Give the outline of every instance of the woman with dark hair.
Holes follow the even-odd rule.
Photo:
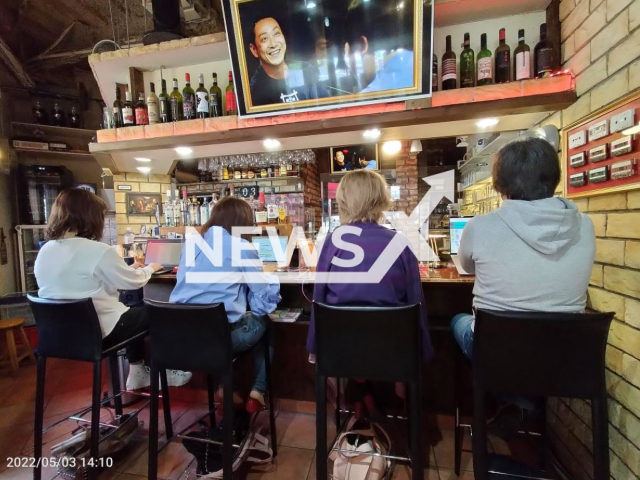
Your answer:
[[[253,348],[255,363],[255,379],[246,407],[249,412],[256,412],[265,406],[266,376],[264,353],[259,342],[267,330],[269,320],[267,315],[275,310],[280,299],[278,278],[269,278],[262,273],[262,266],[257,252],[248,240],[242,237],[235,227],[253,227],[253,212],[245,200],[227,196],[216,204],[208,221],[203,227],[201,234],[205,244],[201,249],[197,249],[192,263],[188,265],[185,251],[181,256],[176,285],[169,300],[174,303],[197,304],[210,304],[223,303],[232,329],[232,344],[234,353],[241,353]],[[187,276],[197,272],[211,274],[210,281],[197,283],[187,280]],[[214,263],[205,252],[208,248],[218,260]],[[234,403],[242,403],[241,399],[234,395]],[[223,393],[219,390],[217,394],[221,399]]]
[[[148,321],[143,307],[130,308],[120,303],[118,290],[133,290],[141,288],[148,282],[154,272],[163,268],[158,264],[127,266],[115,249],[100,241],[103,233],[106,204],[101,198],[94,194],[81,189],[66,189],[59,194],[54,203],[45,234],[48,241],[41,249],[36,259],[34,271],[39,288],[38,294],[41,298],[70,300],[91,298],[97,313],[105,347],[115,345],[148,328]],[[144,340],[140,341],[128,347],[127,351],[131,367],[126,389],[136,389],[150,386],[149,369],[142,364],[144,352]],[[185,385],[191,378],[190,372],[172,371],[167,374],[171,386]]]

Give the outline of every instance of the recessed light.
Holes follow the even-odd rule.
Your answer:
[[[382,132],[378,129],[368,129],[363,132],[363,137],[369,139],[376,139],[380,137],[381,133]]]
[[[191,148],[187,147],[178,147],[174,149],[176,153],[177,153],[180,155],[189,155],[194,152],[193,151]]]
[[[475,124],[480,128],[486,128],[494,126],[498,124],[500,119],[496,118],[485,118],[480,120]]]
[[[403,144],[399,141],[388,141],[383,144],[383,149],[384,153],[389,154],[394,154],[398,153],[401,149]]]
[[[151,170],[151,168],[149,167],[137,167],[137,170],[142,173],[149,173]]]
[[[139,162],[147,163],[152,162],[152,159],[144,157],[135,157],[135,160]]]
[[[640,133],[640,121],[638,124],[634,126],[624,130],[623,129],[621,133],[624,135],[634,135]]]
[[[276,139],[265,139],[263,142],[264,147],[268,149],[275,149],[281,146],[281,142]]]
[[[314,1],[311,1],[307,3],[306,6],[307,9],[312,9],[316,8],[317,5],[316,4]]]

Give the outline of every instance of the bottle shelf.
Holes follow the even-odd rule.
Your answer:
[[[48,125],[38,124],[23,122],[12,122],[12,127],[15,129],[41,130],[45,135],[49,134],[57,136],[82,136],[89,137],[89,140],[96,135],[96,130]]]
[[[205,185],[228,184],[232,184],[236,183],[241,184],[255,183],[260,182],[271,181],[286,180],[290,179],[295,180],[302,180],[301,176],[279,176],[277,177],[273,177],[245,179],[240,179],[220,180],[208,182],[204,182],[199,185]],[[188,189],[194,183],[189,185],[186,185]]]

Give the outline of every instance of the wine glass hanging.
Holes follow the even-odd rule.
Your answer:
[[[213,181],[232,179],[242,179],[263,178],[288,175],[275,173],[273,171],[281,171],[284,167],[289,173],[294,165],[298,168],[303,164],[315,163],[316,157],[314,150],[310,149],[303,149],[280,152],[270,152],[250,154],[228,155],[198,159],[198,169],[200,173],[200,178],[209,178]]]

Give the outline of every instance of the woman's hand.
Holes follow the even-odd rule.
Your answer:
[[[135,269],[143,268],[145,265],[143,263],[137,262],[135,262],[130,266]]]
[[[155,272],[159,271],[163,269],[163,267],[161,264],[155,263],[150,263],[148,266],[152,268],[154,271]]]

